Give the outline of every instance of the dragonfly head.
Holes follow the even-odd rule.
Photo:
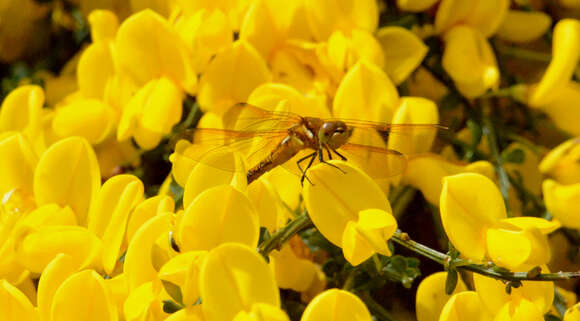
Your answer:
[[[340,121],[328,121],[323,123],[318,132],[318,138],[321,143],[325,144],[329,147],[333,149],[338,148],[347,142],[352,134],[352,128],[349,128],[344,122]]]

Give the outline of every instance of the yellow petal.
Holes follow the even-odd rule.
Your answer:
[[[75,320],[100,321],[114,321],[118,320],[116,308],[107,289],[104,281],[101,276],[94,271],[90,270],[85,270],[72,275],[63,282],[54,295],[51,311],[51,320],[71,321]]]
[[[577,304],[567,310],[564,316],[564,321],[576,321],[580,320],[580,303],[577,303]]]
[[[103,99],[106,87],[108,83],[115,74],[115,68],[109,42],[95,42],[88,47],[82,54],[79,60],[77,70],[77,76],[79,89],[83,96],[88,98]]]
[[[127,224],[127,228],[126,237],[127,243],[130,243],[138,229],[150,219],[155,216],[167,212],[173,212],[175,208],[174,200],[168,196],[162,196],[158,195],[147,199],[142,202],[136,207],[131,215]]]
[[[211,60],[215,54],[231,46],[233,42],[233,34],[229,20],[224,11],[220,10],[200,10],[193,15],[184,17],[176,22],[175,27],[188,46],[195,54],[193,58],[194,67],[199,73],[203,73],[207,65]]]
[[[110,293],[111,298],[114,302],[116,306],[117,311],[120,317],[122,315],[123,307],[124,303],[129,295],[129,290],[126,275],[121,273],[116,276],[112,278],[105,280],[106,285]]]
[[[91,38],[94,43],[103,41],[108,40],[112,40],[115,36],[118,30],[119,22],[117,17],[114,12],[107,10],[94,10],[89,14],[88,19],[89,23],[91,27]]]
[[[438,110],[435,103],[425,98],[417,97],[401,97],[399,106],[394,115],[392,120],[392,124],[438,124],[439,120]],[[438,130],[431,127],[422,128],[416,125],[416,129],[411,130],[401,135],[390,135],[387,148],[395,150],[407,155],[426,153],[430,150]]]
[[[438,0],[397,0],[397,6],[403,11],[415,12],[419,12],[424,11],[434,5]]]
[[[223,243],[230,242],[235,242],[252,246],[257,246],[259,234],[259,226],[258,215],[246,196],[229,185],[221,185],[205,190],[187,207],[179,227],[180,248],[185,251],[194,250],[209,250]]]
[[[413,33],[407,29],[400,27],[383,27],[377,31],[376,36],[383,49],[385,57],[385,70],[394,83],[398,85],[404,81],[420,64],[427,53],[428,49],[426,45]]]
[[[110,215],[110,219],[104,232],[102,238],[104,244],[103,251],[103,266],[107,274],[111,274],[120,255],[122,243],[125,237],[126,228],[129,217],[132,210],[143,197],[144,187],[142,182],[136,177],[131,177],[133,180],[127,183],[117,196],[119,197],[109,197],[104,201],[110,202],[116,205]]]
[[[546,13],[539,11],[531,11],[509,10],[504,21],[500,26],[497,32],[497,37],[501,39],[518,43],[533,41],[541,36],[550,28],[552,21],[551,17]]]
[[[476,29],[461,25],[453,28],[444,35],[445,47],[442,60],[442,64],[444,68],[453,80],[462,94],[469,98],[474,98],[481,95],[490,88],[497,88],[499,85],[499,72],[494,54],[492,49],[482,33]]]
[[[274,275],[265,261],[255,250],[244,245],[231,243],[221,245],[209,252],[201,269],[200,282],[202,299],[203,303],[202,307],[205,315],[215,321],[230,320],[240,311],[250,311],[255,303],[266,303],[278,307],[280,306],[279,290],[275,282]]]
[[[549,153],[545,155],[538,167],[541,173],[549,176],[553,178],[561,184],[567,184],[580,183],[580,139],[576,138],[572,138],[564,142],[552,149]]]
[[[315,281],[318,269],[314,263],[308,260],[297,257],[290,245],[286,244],[278,251],[273,251],[270,255],[270,266],[271,266],[275,276],[277,284],[280,288],[291,289],[299,292],[306,291],[311,285]]]
[[[244,40],[251,44],[261,54],[264,59],[269,60],[275,50],[283,46],[291,20],[298,7],[298,2],[292,1],[280,2],[261,0],[252,3],[249,8],[240,30],[240,39]]]
[[[543,314],[531,301],[525,300],[513,301],[505,304],[501,310],[497,314],[494,321],[540,321],[544,320]]]
[[[79,267],[72,257],[65,254],[59,253],[46,267],[41,275],[38,284],[38,295],[37,299],[38,305],[38,310],[42,320],[50,320],[51,308],[55,292],[68,277],[77,272]]]
[[[0,181],[0,194],[3,195],[14,189],[19,189],[31,194],[33,189],[33,176],[37,161],[37,157],[34,153],[30,144],[26,138],[21,134],[16,134],[0,140],[0,177],[3,177]]]
[[[96,197],[100,184],[100,173],[96,157],[92,148],[85,139],[78,137],[71,137],[59,141],[51,146],[41,157],[34,174],[34,194],[38,205],[56,203],[62,206],[69,205],[77,216],[79,224],[86,224],[86,218],[90,204]]]
[[[251,312],[241,311],[234,317],[233,321],[288,321],[290,320],[286,313],[281,308],[267,304],[261,303],[257,303],[252,306]]]
[[[259,85],[270,81],[271,75],[265,62],[256,50],[250,44],[243,40],[239,40],[234,43],[232,47],[220,52],[210,63],[201,78],[199,86],[198,101],[201,107],[205,111],[211,111],[222,115],[227,109],[237,103],[246,101],[251,91]]]
[[[212,187],[226,184],[230,185],[240,191],[245,191],[247,187],[247,181],[245,169],[241,156],[237,153],[233,153],[229,151],[214,151],[206,154],[190,173],[184,188],[183,205],[186,208],[203,192]],[[229,168],[234,169],[234,171],[228,170]]]
[[[527,259],[531,256],[532,247],[531,240],[528,239],[523,231],[512,231],[503,229],[491,228],[487,230],[486,238],[489,255],[493,262],[500,266],[506,267],[511,270],[515,270],[520,266],[525,263]]]
[[[385,195],[377,184],[367,175],[350,163],[339,161],[330,161],[331,164],[338,166],[340,170],[322,163],[312,167],[307,174],[312,183],[305,183],[303,194],[306,207],[312,220],[320,232],[331,242],[338,246],[342,244],[343,232],[349,221],[357,221],[361,210],[372,208],[379,209],[392,213],[390,205]]]
[[[133,78],[138,84],[142,85],[153,79],[165,76],[171,79],[181,86],[185,91],[191,94],[195,92],[197,79],[190,60],[187,48],[177,33],[162,16],[150,10],[143,10],[125,20],[119,28],[116,39],[114,55],[121,71]]]
[[[343,79],[336,93],[333,104],[333,115],[340,118],[387,122],[390,122],[399,100],[396,88],[386,74],[378,67],[368,62],[361,60],[350,69]]]
[[[199,282],[199,272],[207,251],[190,251],[179,254],[164,264],[160,270],[158,275],[160,279],[171,283],[180,287],[181,290],[183,303],[187,306],[193,305],[200,297]]]
[[[368,321],[372,320],[370,313],[362,300],[352,293],[343,290],[335,289],[330,289],[315,297],[307,306],[302,316],[301,321],[340,321],[344,320],[361,321]]]
[[[442,223],[447,235],[452,243],[464,256],[477,261],[482,260],[485,254],[486,247],[485,238],[485,230],[493,224],[507,216],[505,206],[500,192],[496,185],[488,178],[479,174],[464,173],[443,178],[443,187],[440,199],[440,207]]]
[[[378,22],[378,8],[376,2],[372,0],[342,0],[338,1],[324,0],[309,0],[305,2],[307,18],[314,37],[319,41],[325,41],[334,31],[339,30],[348,33],[356,29],[360,29],[372,32],[377,28]]]
[[[143,112],[141,120],[141,125],[145,129],[154,132],[164,134],[170,133],[173,126],[181,120],[182,110],[182,92],[170,79],[163,77],[158,80],[154,81],[154,84],[146,99],[146,104],[143,108]]]
[[[480,1],[442,0],[438,8],[435,20],[435,27],[438,32],[443,32],[453,28],[463,23],[468,25],[480,31],[487,38],[493,34],[504,20],[510,4],[509,0],[486,0]]]
[[[197,314],[195,312],[191,312],[190,309],[186,308],[187,309],[182,309],[170,315],[166,320],[167,321],[203,321],[202,317],[201,317]]]
[[[580,213],[578,206],[580,199],[580,183],[569,185],[562,185],[550,179],[548,179],[543,182],[542,189],[546,207],[551,214],[563,224],[561,225],[571,228],[580,228],[580,219],[578,216]]]
[[[0,299],[2,303],[0,306],[0,315],[2,315],[4,320],[9,321],[14,321],[18,320],[27,321],[35,321],[39,320],[38,315],[33,306],[25,295],[19,290],[5,280],[1,279],[0,282]]]
[[[90,265],[100,255],[102,246],[100,240],[93,234],[85,228],[78,226],[46,226],[36,229],[32,229],[20,235],[18,244],[16,249],[19,262],[28,269],[36,273],[41,273],[57,254],[63,253],[71,256],[79,268],[84,268]]]
[[[28,126],[40,120],[34,118],[39,116],[44,103],[45,98],[44,93],[41,87],[34,85],[27,85],[25,86],[21,86],[9,93],[2,103],[0,111],[0,128],[2,132],[9,131],[22,131]]]
[[[427,155],[412,157],[408,159],[406,170],[403,177],[403,183],[408,184],[420,190],[427,201],[435,205],[439,205],[440,198],[442,187],[442,178],[446,176],[457,174],[464,172],[472,172],[481,174],[493,179],[495,175],[494,168],[492,164],[486,161],[479,161],[469,164],[455,163],[448,161],[437,155],[433,154],[425,154]]]
[[[282,213],[279,213],[279,200],[274,187],[267,179],[260,179],[248,186],[248,197],[256,210],[259,217],[260,226],[267,228],[270,232],[274,232],[278,228]]]
[[[453,295],[446,303],[441,312],[440,321],[459,321],[463,320],[484,321],[492,321],[492,316],[485,308],[477,293],[473,291],[465,291]]]
[[[574,102],[580,99],[580,83],[574,81],[570,81],[555,89],[550,94],[551,97],[549,102],[539,107],[543,111],[547,114],[557,127],[574,136],[580,135],[580,129],[576,126],[578,118],[580,120],[580,114]]]
[[[287,111],[295,113],[304,116],[327,118],[330,118],[331,115],[326,105],[318,102],[310,97],[305,95],[291,86],[277,83],[266,83],[254,89],[248,98],[247,102],[256,106],[259,106],[264,109],[275,111],[278,106],[284,101],[286,101]]]
[[[115,123],[115,117],[114,112],[111,107],[95,99],[78,99],[58,109],[54,116],[52,126],[55,133],[60,137],[79,136],[85,138],[90,144],[97,144],[103,141],[111,132]]]
[[[167,316],[162,309],[162,303],[160,298],[162,287],[159,281],[150,281],[142,284],[136,288],[131,290],[127,299],[124,303],[123,309],[124,315],[126,321],[156,320],[164,320]]]
[[[511,295],[506,293],[505,288],[505,284],[501,281],[478,274],[473,274],[474,285],[482,301],[492,314],[498,313],[501,308],[508,302],[517,300],[523,298],[534,303],[539,310],[545,313],[549,311],[554,297],[554,284],[551,282],[523,281],[521,287],[512,289]],[[541,271],[544,273],[549,273],[549,271]]]
[[[64,207],[61,207],[54,203],[40,206],[18,221],[18,227],[33,227],[67,225],[73,226],[77,225],[75,213],[68,206]]]
[[[129,286],[132,291],[139,286],[150,281],[157,279],[157,272],[153,267],[151,251],[157,239],[163,235],[167,235],[171,227],[172,213],[164,213],[150,219],[138,229],[128,247],[125,257],[123,272],[127,275]]]
[[[554,90],[563,86],[569,82],[580,57],[580,21],[573,19],[562,19],[556,25],[553,32],[552,59],[549,66],[537,87],[533,91],[529,100],[530,106],[539,106],[547,104],[556,97]]]
[[[465,284],[460,278],[451,296],[445,292],[447,273],[445,272],[437,272],[428,276],[422,280],[417,289],[415,304],[416,310],[416,316],[418,321],[438,321],[442,310],[444,306],[452,295],[468,290]]]

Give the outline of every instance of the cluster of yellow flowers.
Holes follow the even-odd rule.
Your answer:
[[[203,111],[198,128],[229,129],[227,112],[235,103],[246,102],[274,115],[290,112],[305,116],[387,123],[407,129],[419,124],[439,124],[440,111],[437,105],[450,89],[460,94],[467,109],[491,96],[503,96],[545,114],[563,132],[580,136],[580,68],[580,21],[569,17],[553,23],[551,16],[541,11],[517,10],[528,1],[492,0],[396,0],[397,10],[432,19],[409,29],[394,25],[379,28],[379,18],[385,16],[386,2],[373,0],[229,0],[87,1],[76,1],[87,16],[92,41],[57,76],[43,73],[44,87],[25,83],[6,96],[0,112],[0,319],[56,321],[89,320],[203,320],[214,321],[289,320],[279,289],[298,291],[305,306],[300,320],[373,320],[371,312],[352,288],[327,290],[327,277],[321,268],[325,254],[313,253],[298,236],[268,252],[256,252],[272,236],[306,216],[327,241],[340,248],[344,259],[355,268],[372,258],[380,271],[380,257],[393,255],[388,241],[396,234],[404,242],[397,223],[401,213],[389,201],[407,185],[421,192],[425,200],[438,208],[444,233],[464,264],[499,270],[497,278],[474,273],[471,281],[449,289],[449,276],[457,267],[450,255],[449,271],[428,275],[417,288],[416,313],[418,321],[487,320],[542,320],[552,308],[556,287],[552,281],[533,281],[532,270],[547,272],[552,256],[548,234],[561,228],[580,229],[580,141],[574,137],[545,154],[527,140],[512,139],[501,155],[521,154],[521,161],[502,164],[502,159],[464,162],[452,146],[436,146],[441,152],[433,154],[435,136],[409,132],[388,137],[387,148],[409,156],[402,174],[386,179],[351,162],[335,160],[310,167],[303,188],[298,177],[279,167],[248,185],[248,155],[211,150],[226,141],[219,140],[209,149],[190,141],[178,140],[170,157],[172,171],[156,191],[133,174],[121,174],[123,168],[140,168],[144,153],[165,146],[193,121],[196,112]],[[550,33],[553,55],[541,79],[499,89],[503,74],[490,38],[510,44],[530,43]],[[0,2],[0,60],[9,61],[22,54],[35,25],[51,9],[32,0]],[[459,132],[454,141],[486,154],[498,153],[495,140],[477,141],[468,129]],[[439,41],[441,71],[449,77],[448,89],[427,70],[432,61],[426,39]],[[540,217],[524,216],[526,207],[516,193],[524,191],[544,205],[551,215]],[[566,314],[556,311],[566,321],[580,320],[580,306],[571,293]],[[524,272],[525,280],[504,285],[500,271]],[[561,6],[580,9],[579,0],[561,0]],[[521,174],[520,189],[509,188],[509,179]]]

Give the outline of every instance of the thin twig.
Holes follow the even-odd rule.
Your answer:
[[[301,231],[314,225],[307,214],[304,214],[291,221],[283,228],[274,233],[271,237],[258,246],[258,251],[259,253],[266,258],[267,258],[270,252],[276,249],[280,249],[283,245],[286,242],[295,235]]]
[[[542,274],[523,272],[512,272],[496,267],[479,264],[474,264],[466,260],[458,258],[454,260],[449,256],[410,239],[407,234],[398,230],[391,239],[395,242],[414,252],[445,266],[452,264],[458,269],[462,269],[466,270],[500,280],[517,282],[520,281],[549,281],[566,280],[574,278],[580,278],[580,271],[574,272],[540,273]]]

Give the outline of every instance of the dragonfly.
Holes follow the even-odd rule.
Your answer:
[[[340,169],[328,161],[334,159],[353,162],[360,167],[370,176],[376,179],[387,178],[401,174],[405,170],[408,154],[427,152],[438,131],[447,128],[436,124],[394,124],[357,120],[308,117],[289,112],[271,111],[246,103],[237,103],[224,114],[223,119],[225,129],[211,128],[195,128],[184,131],[177,137],[187,139],[193,143],[192,147],[199,147],[198,152],[188,153],[188,157],[194,161],[203,163],[208,154],[235,151],[242,154],[248,165],[246,176],[249,184],[278,166],[282,166],[299,175],[301,184],[306,180],[310,181],[306,173],[317,161]],[[217,164],[213,163],[208,165],[227,171],[236,171],[240,169],[230,164]]]

